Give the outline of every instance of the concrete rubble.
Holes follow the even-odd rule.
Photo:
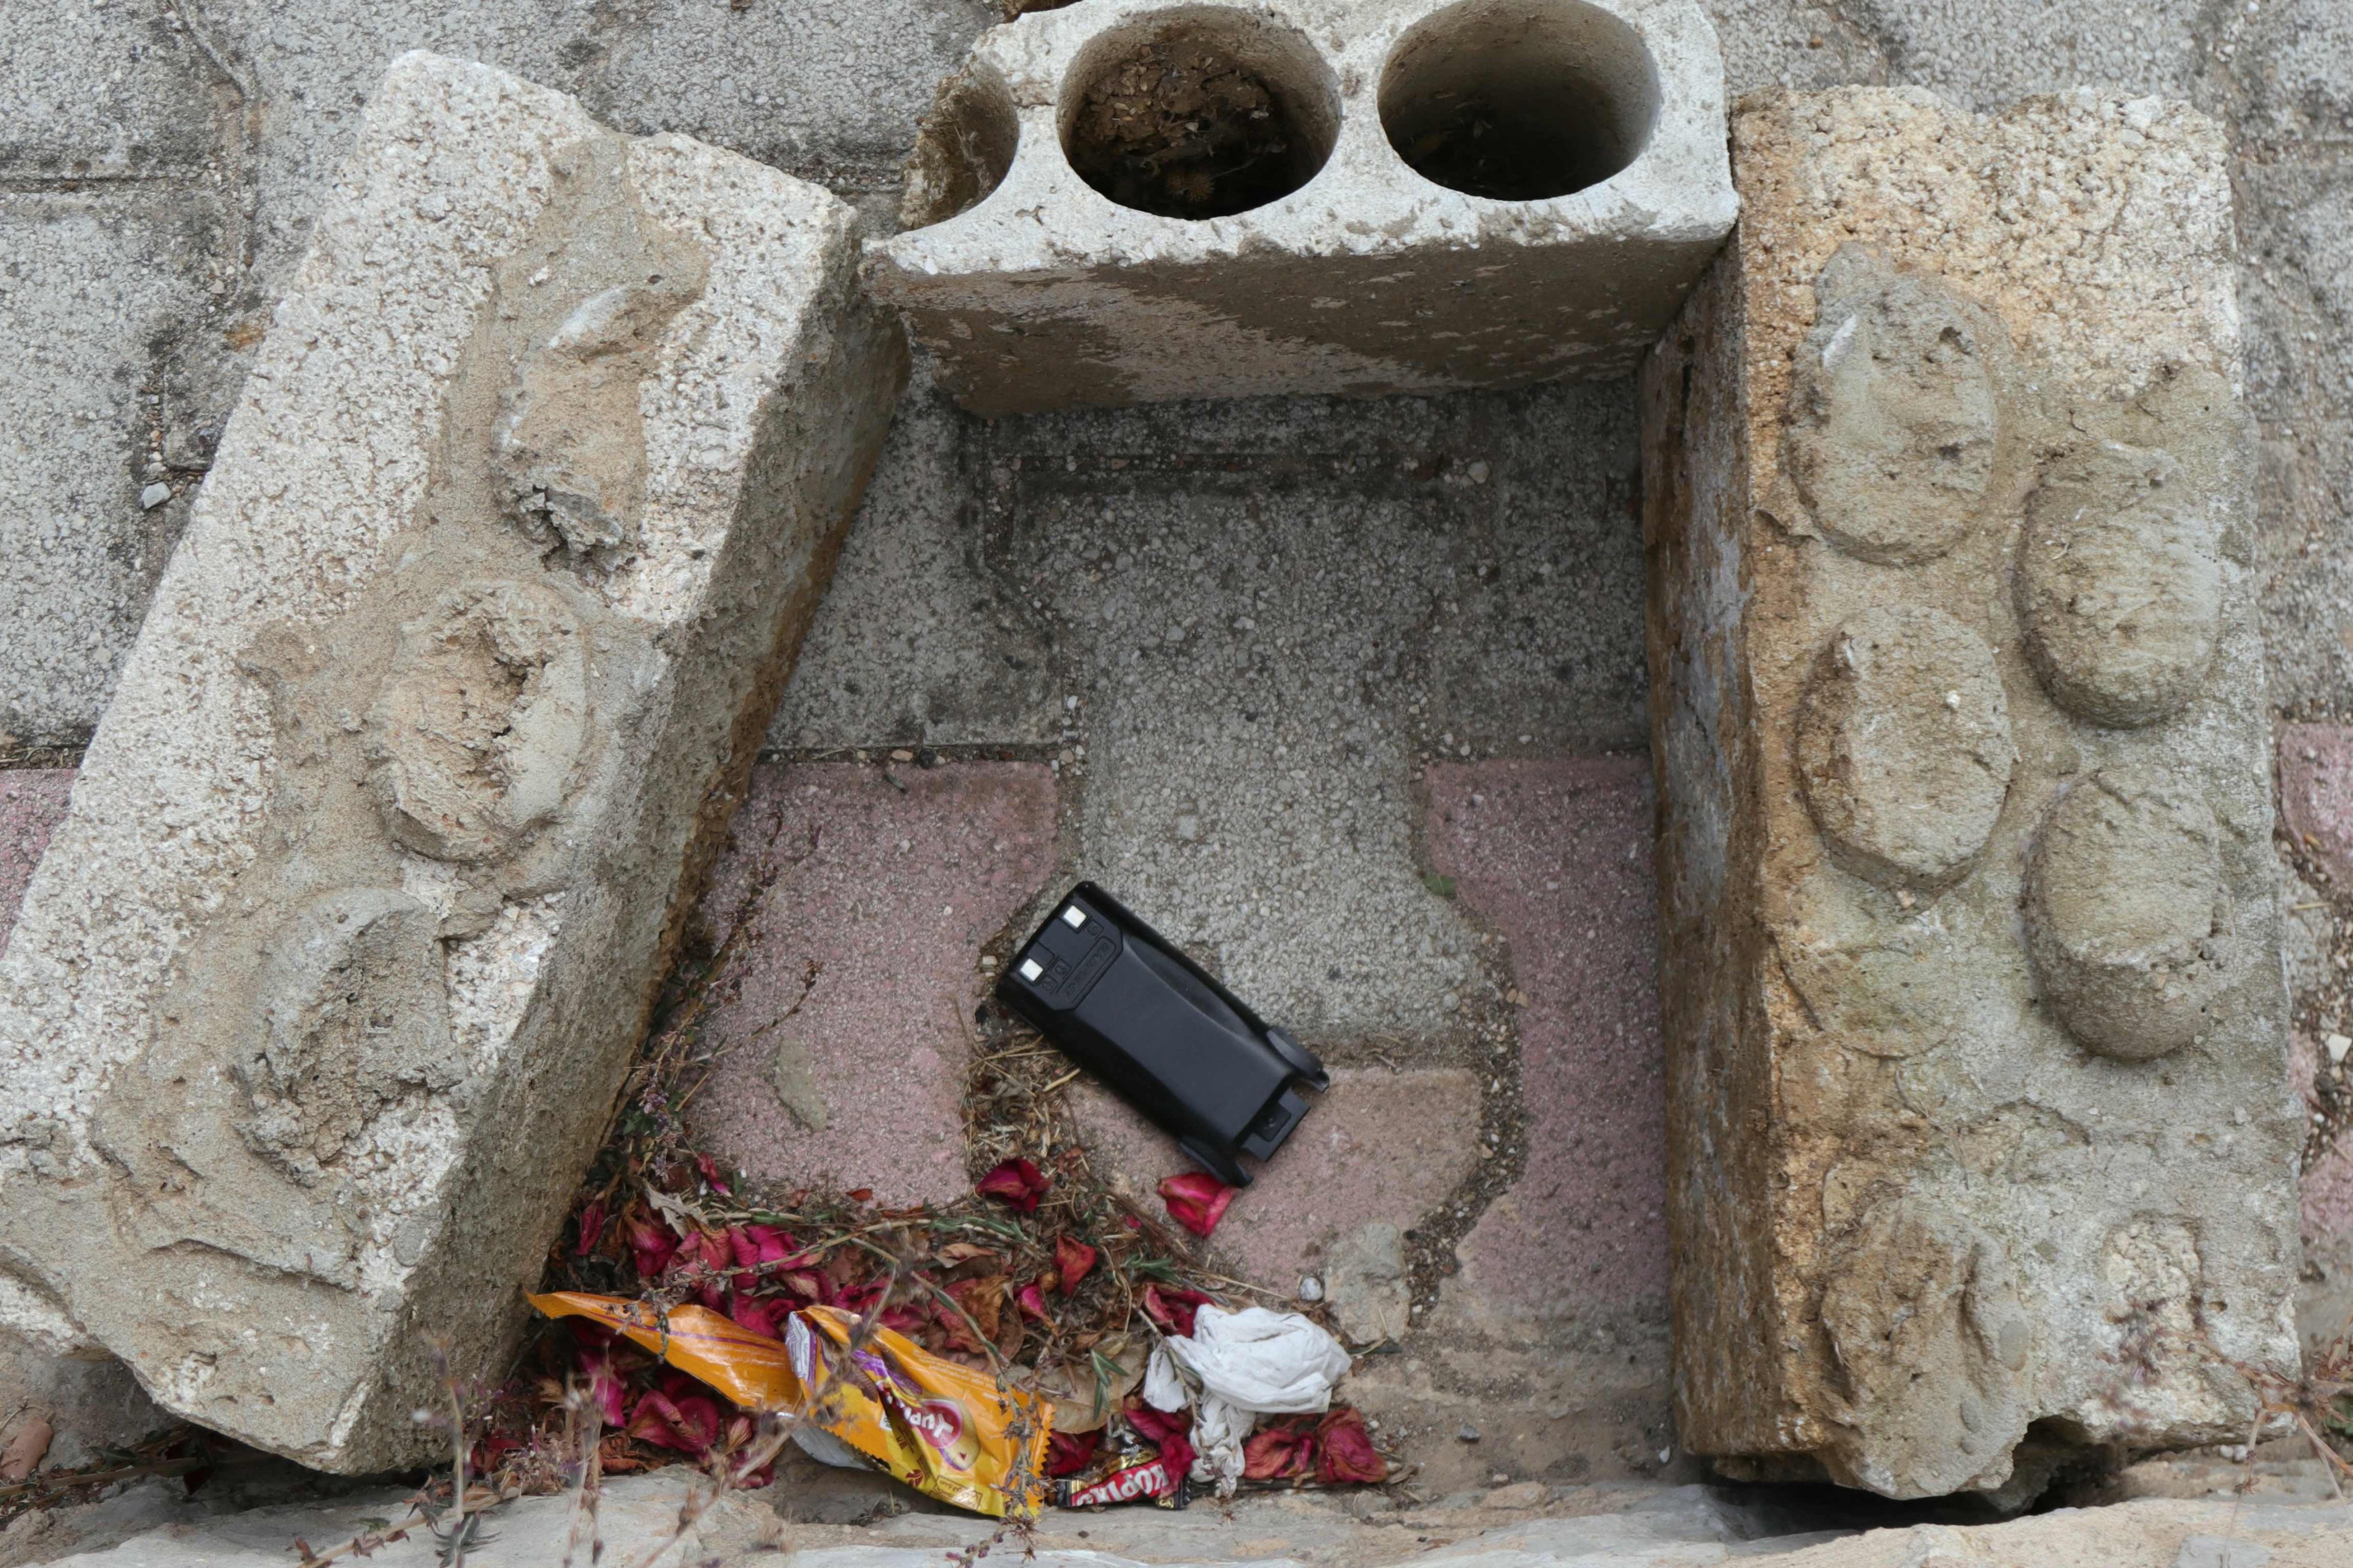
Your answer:
[[[597,127],[575,100],[491,68],[413,52],[396,60],[369,105],[362,138],[282,300],[0,962],[0,1329],[121,1359],[164,1410],[324,1470],[370,1471],[411,1462],[442,1439],[409,1418],[443,1384],[494,1366],[605,1122],[692,893],[732,811],[874,458],[906,369],[900,334],[857,295],[851,211],[820,189],[681,136],[630,140]]]
[[[1743,225],[1642,374],[1655,760],[1663,794],[1660,858],[1680,1435],[1752,1477],[1818,1474],[1898,1497],[1974,1489],[2028,1496],[2069,1447],[2243,1441],[2258,1412],[2253,1377],[2294,1377],[2299,1116],[2288,1082],[2262,643],[2255,617],[2250,424],[2242,399],[2228,163],[2221,128],[2176,102],[2076,94],[1978,118],[1917,89],[1852,89],[1746,99],[1733,121]]]
[[[1713,26],[1692,0],[1611,0],[1542,12],[1504,0],[1419,0],[1368,8],[1351,0],[1279,0],[1254,9],[1160,11],[1145,0],[1092,0],[1026,16],[982,36],[969,65],[945,86],[911,160],[902,233],[879,249],[872,282],[937,359],[941,378],[970,409],[990,414],[1182,398],[1515,385],[1561,375],[1626,373],[1672,313],[1736,216],[1723,147],[1724,76]]]

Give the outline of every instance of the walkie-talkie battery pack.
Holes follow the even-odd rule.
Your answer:
[[[995,991],[999,1000],[1171,1135],[1192,1159],[1228,1185],[1247,1186],[1251,1181],[1240,1158],[1269,1159],[1310,1109],[1303,1091],[1327,1089],[1330,1079],[1319,1060],[1282,1029],[1270,1026],[1188,957],[1100,887],[1082,881],[1065,896],[1017,953]]]

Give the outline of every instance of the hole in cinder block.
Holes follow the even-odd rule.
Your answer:
[[[1019,119],[1008,88],[994,69],[977,60],[946,79],[940,87],[908,161],[901,208],[901,225],[911,229],[943,222],[977,205],[997,187],[1012,165],[1018,144]]]
[[[1470,195],[1505,202],[1562,196],[1599,184],[1630,165],[1639,154],[1655,121],[1660,89],[1650,53],[1627,22],[1578,0],[1463,0],[1409,28],[1392,53],[1381,84],[1377,106],[1389,142],[1405,163],[1433,183]]]
[[[1143,23],[1105,33],[1083,50],[1066,80],[1061,116],[1063,146],[1074,170],[1095,190],[1124,207],[1166,216],[1200,220],[1248,211],[1296,192],[1314,177],[1330,154],[1339,121],[1337,92],[1329,69],[1303,36],[1235,9],[1196,7],[1156,14]]]

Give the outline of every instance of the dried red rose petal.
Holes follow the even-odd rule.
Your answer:
[[[1018,1158],[1004,1162],[984,1175],[975,1185],[978,1193],[1001,1199],[1020,1213],[1033,1213],[1050,1184],[1031,1161]]]
[[[1125,1414],[1130,1424],[1140,1434],[1157,1446],[1172,1478],[1181,1478],[1189,1472],[1195,1458],[1195,1450],[1189,1440],[1192,1418],[1189,1411],[1162,1412],[1137,1400],[1130,1405]]]
[[[607,1215],[607,1206],[602,1200],[594,1200],[582,1207],[576,1217],[575,1256],[585,1257],[592,1253],[604,1232]]]
[[[1025,1315],[1043,1322],[1051,1322],[1050,1317],[1042,1290],[1036,1282],[1022,1285],[1015,1295],[1020,1310]]]
[[[762,1225],[747,1225],[732,1228],[725,1233],[733,1266],[744,1269],[765,1270],[778,1267],[806,1267],[809,1260],[795,1258],[795,1243],[790,1236],[772,1226]]]
[[[1326,1414],[1316,1428],[1318,1479],[1326,1484],[1378,1483],[1388,1479],[1388,1461],[1377,1452],[1358,1410],[1342,1405]]]
[[[1066,1235],[1057,1237],[1055,1250],[1060,1290],[1066,1295],[1073,1294],[1089,1271],[1094,1267],[1099,1256],[1096,1248]]]
[[[1099,1433],[1075,1434],[1058,1432],[1051,1434],[1045,1472],[1050,1478],[1060,1478],[1076,1473],[1085,1468],[1092,1459],[1099,1438]]]
[[[625,1236],[638,1274],[648,1279],[658,1278],[670,1264],[680,1244],[679,1239],[665,1222],[646,1215],[642,1209],[632,1209],[624,1220]]]
[[[723,1196],[732,1196],[732,1190],[715,1162],[710,1155],[698,1152],[693,1157],[696,1164],[709,1187],[716,1194]]]
[[[1240,1189],[1227,1186],[1207,1173],[1190,1172],[1165,1179],[1157,1188],[1172,1217],[1191,1233],[1206,1238],[1214,1230]]]
[[[716,1441],[723,1426],[716,1401],[706,1395],[686,1393],[675,1398],[659,1390],[650,1390],[640,1396],[627,1429],[628,1436],[695,1456],[707,1452]]]
[[[601,1346],[592,1350],[583,1350],[575,1362],[575,1373],[586,1386],[588,1397],[597,1409],[600,1420],[606,1426],[619,1427],[625,1423],[628,1414],[627,1397],[622,1380],[613,1364],[611,1349]]]
[[[1196,1311],[1199,1306],[1217,1304],[1215,1299],[1204,1292],[1186,1288],[1148,1283],[1142,1293],[1141,1303],[1148,1317],[1164,1333],[1189,1337],[1194,1331]]]
[[[1314,1464],[1317,1438],[1312,1424],[1303,1426],[1297,1417],[1278,1418],[1244,1441],[1244,1479],[1262,1480],[1290,1479],[1307,1475]]]
[[[729,1316],[740,1326],[753,1332],[778,1339],[783,1337],[785,1321],[792,1310],[789,1303],[748,1296],[739,1292],[733,1297],[729,1309]]]

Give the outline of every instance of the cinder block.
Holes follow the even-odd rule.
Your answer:
[[[1915,89],[1859,89],[1746,100],[1733,121],[1741,229],[1643,372],[1654,749],[1662,798],[1660,853],[1679,1429],[1686,1445],[1755,1474],[1818,1473],[1895,1496],[2032,1489],[2071,1446],[2157,1447],[2244,1439],[2259,1404],[2241,1367],[2293,1378],[2298,1117],[2289,1087],[2251,500],[2251,427],[2242,404],[2228,156],[2221,130],[2179,103],[2069,95],[1980,119]]]
[[[0,962],[0,1265],[79,1333],[123,1361],[164,1409],[323,1469],[371,1472],[419,1460],[438,1439],[409,1419],[440,1384],[437,1346],[459,1376],[492,1372],[607,1115],[693,887],[715,848],[878,446],[905,368],[899,334],[858,300],[852,214],[829,195],[746,160],[676,136],[632,141],[596,127],[573,100],[491,68],[414,53],[396,61],[369,107],[360,144],[282,303]]]
[[[1692,0],[1266,0],[1246,6],[1169,5],[1163,0],[1094,0],[1029,15],[983,36],[967,68],[945,84],[911,163],[902,232],[876,253],[873,287],[900,307],[961,401],[984,414],[1257,394],[1373,393],[1502,385],[1629,371],[1684,297],[1736,214],[1725,153],[1723,71],[1712,26]]]

